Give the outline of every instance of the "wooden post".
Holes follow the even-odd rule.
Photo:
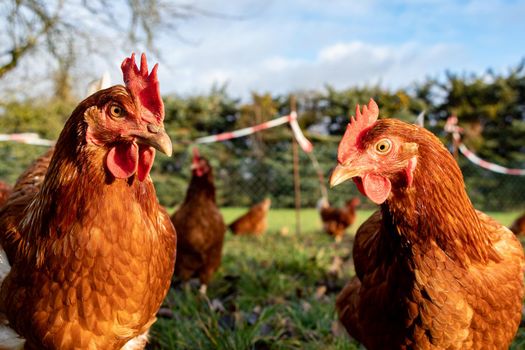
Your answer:
[[[300,182],[299,165],[299,149],[297,142],[292,132],[292,143],[293,161],[294,183],[295,200],[296,222],[296,235],[300,234],[301,230],[300,218],[301,202]],[[296,112],[296,103],[295,96],[292,95],[290,98],[290,111]]]

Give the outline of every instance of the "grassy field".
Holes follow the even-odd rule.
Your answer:
[[[276,209],[269,212],[269,230],[263,237],[234,237],[228,232],[223,251],[223,264],[208,289],[207,297],[200,296],[196,285],[189,288],[178,287],[171,290],[164,305],[171,310],[166,317],[161,317],[153,327],[150,349],[324,349],[358,349],[359,345],[348,338],[336,321],[334,305],[336,295],[354,273],[351,258],[352,236],[359,225],[370,215],[372,211],[360,211],[357,224],[352,226],[342,242],[336,243],[321,232],[321,224],[316,209],[306,209],[301,212],[301,234],[295,234],[295,211],[286,209]],[[227,208],[222,210],[226,222],[230,222],[246,210],[242,208]],[[504,224],[509,225],[517,213],[488,213]],[[521,329],[512,349],[525,349],[525,329]]]

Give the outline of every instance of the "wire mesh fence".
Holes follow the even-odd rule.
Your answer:
[[[492,211],[511,211],[520,210],[525,211],[525,176],[515,176],[495,173],[473,164],[460,156],[459,163],[464,177],[467,190],[472,201],[475,207],[481,210]]]
[[[202,155],[209,159],[214,169],[218,204],[222,207],[247,207],[267,197],[272,199],[272,208],[294,208],[294,191],[292,145],[292,134],[284,127],[278,137],[253,135],[250,140],[235,140],[199,146]],[[499,174],[481,168],[459,155],[458,161],[463,172],[467,190],[475,207],[484,211],[525,211],[525,177]],[[185,147],[171,158],[158,156],[152,174],[157,190],[158,197],[162,204],[171,207],[181,202],[185,195],[190,176],[191,148]],[[13,184],[26,167],[48,148],[11,143],[0,143],[0,180]],[[302,207],[315,207],[321,197],[321,190],[317,172],[310,159],[304,152],[300,151],[299,169]],[[331,169],[336,165],[337,141],[315,141],[313,152],[319,163],[324,179],[324,184],[327,188]],[[355,185],[349,183],[328,190],[330,203],[339,206],[352,197],[360,195]],[[362,197],[362,208],[375,208],[374,204]]]
[[[214,155],[222,153],[224,148],[235,147],[217,143],[201,146],[201,152],[210,159],[214,167],[219,206],[248,206],[267,197],[272,198],[272,207],[284,207],[289,208],[294,206],[293,161],[291,139],[286,141],[266,142],[263,153],[237,158],[233,149],[228,159],[215,159]],[[510,211],[525,210],[525,176],[517,176],[500,174],[481,168],[459,155],[458,162],[463,173],[466,187],[474,206],[482,211]],[[315,207],[321,196],[321,190],[317,172],[308,156],[301,150],[300,157],[301,207]],[[325,187],[329,187],[328,180],[332,169],[336,164],[337,142],[316,142],[313,152],[319,162],[323,174]],[[349,198],[360,195],[355,185],[350,183],[328,190],[330,204],[341,205]],[[363,208],[374,208],[374,204],[362,197]],[[189,167],[189,156],[182,156],[188,158],[181,162]],[[183,166],[182,171],[189,173]]]

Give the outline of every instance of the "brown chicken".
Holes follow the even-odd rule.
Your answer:
[[[6,255],[0,255],[0,279],[7,274],[0,286],[0,329],[1,349],[17,348],[25,341],[25,349],[144,349],[148,331],[169,288],[174,266],[176,247],[176,235],[168,215],[158,202],[149,173],[153,163],[156,149],[171,155],[171,142],[163,127],[164,110],[156,74],[157,66],[148,74],[146,58],[142,56],[140,69],[136,66],[133,55],[122,62],[125,86],[116,86],[97,92],[80,103],[66,123],[54,149],[38,160],[20,178],[14,188],[14,192],[0,212],[0,241]],[[8,337],[17,333],[21,338]]]
[[[252,206],[248,212],[244,214],[229,225],[229,227],[234,235],[248,235],[252,234],[257,236],[261,235],[266,231],[268,226],[267,217],[271,204],[271,199],[267,198],[263,200],[263,201]]]
[[[7,183],[0,181],[0,207],[6,202],[12,190],[11,185],[10,187]]]
[[[517,218],[509,228],[515,234],[521,236],[525,236],[525,212],[524,214]]]
[[[171,218],[178,235],[177,250],[178,254],[175,269],[175,275],[185,282],[195,276],[199,278],[201,285],[200,292],[206,294],[207,287],[215,271],[220,267],[223,242],[226,229],[223,218],[216,204],[213,170],[208,160],[200,156],[197,148],[193,148],[192,175],[184,201]]]
[[[340,242],[344,235],[346,229],[356,221],[356,209],[360,202],[359,198],[355,197],[345,203],[344,208],[330,207],[328,201],[323,201],[319,210],[325,232],[335,238],[336,242]]]
[[[437,137],[423,128],[392,119],[377,120],[379,111],[373,99],[362,112],[357,107],[355,119],[351,119],[338,149],[338,164],[331,177],[332,187],[352,178],[360,191],[381,207],[358,230],[353,249],[353,253],[356,275],[338,296],[336,306],[341,321],[349,333],[369,349],[508,349],[520,323],[522,299],[524,294],[523,281],[524,255],[522,247],[511,231],[474,209],[466,193],[461,172],[453,158]]]

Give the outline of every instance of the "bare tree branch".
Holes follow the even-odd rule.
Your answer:
[[[182,22],[199,17],[211,17],[227,20],[241,20],[245,17],[206,10],[174,0],[45,0],[7,0],[0,3],[0,38],[3,47],[0,53],[0,80],[20,65],[24,57],[31,57],[36,54],[50,58],[57,71],[53,73],[52,79],[55,85],[55,95],[63,98],[67,98],[73,72],[78,58],[96,56],[109,59],[108,52],[139,45],[154,53],[159,58],[160,52],[157,47],[159,34],[169,35],[186,44],[198,44],[182,36],[178,29]]]
[[[25,4],[21,1],[18,0],[11,15],[12,16],[11,21],[8,21],[9,24],[14,24],[17,19],[23,20],[23,6],[26,5],[40,21],[42,28],[34,34],[29,31],[27,31],[25,38],[22,38],[23,42],[19,44],[15,35],[12,36],[13,44],[11,49],[7,53],[10,57],[6,64],[0,65],[0,78],[16,67],[21,57],[30,52],[37,44],[39,39],[51,32],[51,31],[57,24],[59,20],[59,16],[63,1],[60,1],[57,7],[55,14],[51,16],[46,13],[45,9],[37,1],[31,0]],[[31,28],[30,24],[27,28]]]

